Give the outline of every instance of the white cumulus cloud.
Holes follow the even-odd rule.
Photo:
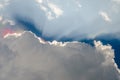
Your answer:
[[[87,44],[79,42],[69,42],[61,43],[56,41],[49,43],[51,42],[47,42],[41,43],[40,41],[33,33],[29,32],[22,32],[20,36],[16,37],[16,34],[10,35],[4,38],[0,37],[0,80],[120,80],[119,75],[120,77],[119,71],[113,59],[114,57],[114,52],[110,45],[103,45],[101,44],[103,43],[94,41],[95,47],[93,47]],[[61,44],[63,45],[65,46],[61,46]]]

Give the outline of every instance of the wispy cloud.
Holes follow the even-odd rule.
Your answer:
[[[70,38],[72,38],[71,37],[75,39],[77,35],[77,37],[83,35],[83,36],[85,35],[90,37],[94,37],[94,34],[100,35],[102,33],[110,33],[119,32],[120,28],[119,27],[119,13],[120,13],[119,9],[119,5],[113,2],[112,4],[110,0],[102,1],[98,1],[92,0],[94,1],[89,2],[89,0],[82,1],[76,0],[63,1],[59,0],[52,0],[54,1],[48,0],[9,0],[7,3],[6,7],[4,7],[4,12],[2,12],[3,10],[0,11],[2,16],[5,16],[2,18],[7,18],[14,20],[13,22],[17,23],[17,22],[19,23],[16,17],[18,17],[24,20],[24,21],[31,22],[30,24],[34,24],[34,28],[39,29],[36,31],[40,31],[39,33],[43,32],[42,33],[43,36],[53,38],[58,40],[65,37]],[[21,28],[21,25],[19,24],[15,24],[20,28]],[[99,17],[101,16],[103,19],[103,20]],[[116,7],[113,7],[113,3],[114,5]],[[4,2],[3,0],[0,2]],[[24,27],[23,25],[22,29]],[[105,23],[108,22],[110,23]],[[115,13],[116,11],[116,15]],[[90,31],[89,29],[90,27]],[[102,10],[104,11],[101,11]],[[114,26],[115,25],[117,26]]]
[[[105,21],[110,22],[112,21],[107,13],[103,11],[100,11],[99,14]]]
[[[55,14],[56,16],[56,18],[62,15],[63,14],[63,10],[62,10],[56,5],[52,3],[48,3],[48,5]]]

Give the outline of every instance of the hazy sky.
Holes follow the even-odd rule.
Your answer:
[[[16,16],[24,20],[29,21],[34,24],[34,27],[38,29],[40,31],[42,31],[43,36],[56,37],[56,39],[59,39],[63,37],[72,37],[76,38],[76,37],[80,36],[79,38],[83,38],[87,36],[89,37],[93,37],[97,35],[99,35],[103,33],[110,33],[119,32],[120,30],[120,22],[119,24],[120,18],[119,19],[120,9],[120,0],[90,0],[92,1],[86,0],[44,0],[0,0],[1,4],[0,3],[1,11],[1,16],[3,16],[7,18],[7,19],[11,19],[17,24]],[[83,35],[85,36],[81,36],[82,35]]]

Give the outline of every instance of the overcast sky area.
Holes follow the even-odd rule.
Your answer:
[[[120,80],[120,40],[120,11],[120,0],[0,0],[0,80]]]

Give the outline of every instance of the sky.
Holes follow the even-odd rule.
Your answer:
[[[22,80],[20,79],[27,80],[97,80],[120,80],[120,47],[120,21],[120,0],[61,0],[7,0],[0,0],[0,67],[0,80]]]
[[[120,28],[119,25],[119,21],[120,21],[118,17],[120,17],[119,15],[120,11],[119,6],[120,8],[120,1],[118,0],[99,0],[101,1],[95,0],[90,1],[88,0],[63,0],[65,1],[57,0],[1,0],[1,17],[2,15],[4,19],[11,20],[17,25],[17,24],[21,24],[23,26],[22,29],[26,28],[26,26],[20,21],[28,22],[35,25],[33,27],[37,29],[38,31],[42,32],[42,35],[48,37],[55,37],[56,40],[58,40],[64,37],[70,38],[74,38],[75,40],[78,36],[80,37],[76,39],[87,38],[85,37],[93,38],[101,34],[111,33],[115,33],[119,32]]]

